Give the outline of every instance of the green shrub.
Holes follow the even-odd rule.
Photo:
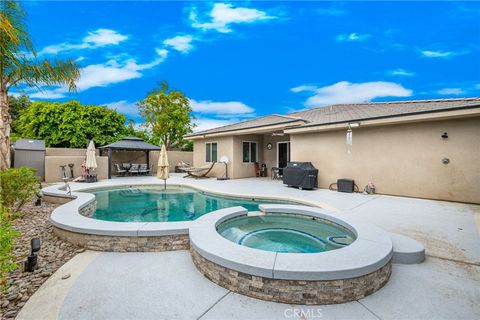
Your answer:
[[[14,244],[14,238],[19,236],[20,232],[14,229],[11,224],[10,216],[5,210],[1,210],[0,213],[0,289],[5,290],[9,284],[7,283],[8,277],[8,273],[16,269],[15,256],[12,251]]]
[[[0,199],[2,200],[2,204],[0,204],[0,210],[3,203],[3,212],[8,215],[13,216],[19,214],[22,208],[33,196],[39,192],[39,181],[35,174],[35,169],[31,168],[11,168],[6,170],[0,171]]]

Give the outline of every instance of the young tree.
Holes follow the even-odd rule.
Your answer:
[[[158,89],[157,87],[147,95],[147,97],[138,103],[139,109],[139,114],[144,117],[151,130],[152,139],[152,143],[159,144],[165,144],[169,151],[174,147],[181,148],[185,142],[183,138],[186,134],[191,133],[194,126],[191,120],[190,112],[193,111],[189,105],[189,101],[181,91],[170,89],[167,82],[163,81]]]
[[[25,22],[26,18],[25,12],[22,8],[19,2],[10,0],[1,0],[0,7],[0,170],[4,170],[10,166],[10,132],[11,118],[9,110],[8,92],[12,88],[18,86],[26,86],[39,88],[43,85],[63,85],[68,87],[72,91],[76,89],[75,83],[80,76],[79,66],[70,59],[63,61],[56,60],[51,61],[38,59],[36,52],[30,40]]]

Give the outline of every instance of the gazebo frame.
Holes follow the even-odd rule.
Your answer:
[[[104,150],[108,150],[108,179],[111,179],[112,161],[112,156],[113,150],[120,151],[142,151],[146,152],[147,166],[149,166],[149,151],[159,151],[162,149],[155,145],[145,142],[142,138],[134,137],[125,137],[120,141],[104,146],[98,148]]]

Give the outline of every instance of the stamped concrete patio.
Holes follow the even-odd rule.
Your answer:
[[[265,196],[274,196],[311,202],[334,211],[339,217],[352,215],[390,231],[406,235],[421,241],[426,247],[427,258],[424,263],[416,265],[404,265],[394,264],[391,279],[384,288],[370,296],[348,304],[316,306],[295,306],[262,301],[235,294],[210,282],[197,271],[187,251],[148,253],[104,253],[87,251],[75,257],[55,273],[28,302],[17,318],[24,319],[377,319],[480,319],[480,206],[437,201],[377,195],[344,194],[326,190],[305,191],[284,187],[281,182],[267,179],[246,179],[225,181],[184,179],[179,175],[174,175],[167,181],[171,184],[186,184],[221,193],[260,197]],[[120,178],[88,185],[92,187],[120,184],[160,183],[154,176],[133,178]],[[84,189],[86,184],[72,184],[72,190]]]

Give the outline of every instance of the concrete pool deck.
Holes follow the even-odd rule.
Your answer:
[[[241,319],[430,319],[480,319],[480,247],[479,222],[480,206],[418,199],[377,195],[345,194],[324,190],[309,191],[287,188],[280,182],[267,179],[246,179],[225,181],[184,179],[179,175],[174,175],[167,181],[171,184],[185,184],[213,191],[239,195],[269,196],[274,195],[287,199],[302,199],[336,211],[339,217],[351,216],[376,225],[386,230],[409,236],[422,242],[426,248],[427,259],[423,264],[409,265],[394,264],[391,278],[386,286],[371,296],[347,304],[316,306],[295,306],[258,300],[236,294],[216,285],[205,278],[195,268],[187,251],[144,253],[99,253],[88,251],[76,256],[53,275],[28,302],[17,318],[22,319]],[[162,182],[153,177],[120,178],[93,184],[71,184],[73,190],[117,184],[146,184]],[[71,274],[70,278],[62,280],[62,275]]]

